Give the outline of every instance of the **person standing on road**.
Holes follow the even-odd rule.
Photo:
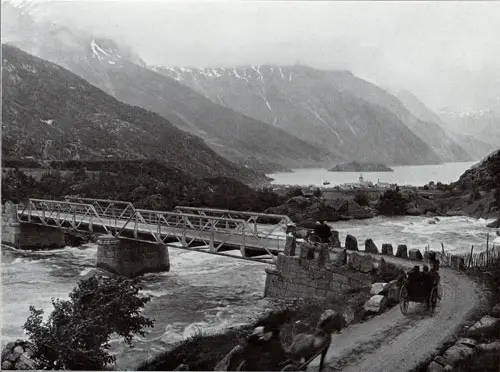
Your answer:
[[[438,292],[438,299],[442,299],[441,292],[440,276],[439,274],[440,262],[437,258],[435,252],[430,252],[429,257],[429,261],[431,264],[431,273],[433,276],[438,287],[437,294]]]

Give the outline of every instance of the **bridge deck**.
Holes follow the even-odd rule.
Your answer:
[[[92,216],[79,215],[77,219],[80,225],[105,227],[110,230],[121,230],[134,233],[136,237],[138,233],[143,235],[147,234],[153,237],[158,241],[158,239],[164,240],[170,237],[185,237],[186,240],[195,240],[215,243],[237,247],[243,247],[250,249],[277,251],[282,251],[285,246],[286,237],[284,232],[281,234],[273,234],[270,236],[256,236],[248,232],[236,231],[232,229],[217,228],[197,229],[186,226],[173,227],[162,224],[144,223],[130,222],[126,219],[108,218],[103,216],[98,219]],[[38,210],[18,211],[21,222],[28,222],[58,227],[56,220],[70,222],[75,219],[75,213],[65,213],[61,212],[57,214],[57,219],[54,215],[48,218],[49,212]],[[79,230],[89,231],[89,227]],[[31,216],[31,221],[26,220]]]

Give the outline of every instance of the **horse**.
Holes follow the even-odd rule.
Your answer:
[[[306,363],[321,352],[321,356],[319,370],[323,370],[324,361],[331,342],[331,333],[334,331],[340,332],[345,326],[345,320],[342,315],[339,314],[332,310],[326,310],[321,316],[316,326],[314,333],[300,333],[295,336],[292,343],[289,348],[286,349],[287,352],[293,359],[302,363]]]

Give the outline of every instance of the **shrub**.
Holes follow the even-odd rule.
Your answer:
[[[322,196],[322,192],[320,188],[319,188],[315,189],[315,190],[313,194],[315,197],[319,197],[318,198]]]
[[[500,187],[499,187],[495,190],[494,195],[494,202],[496,207],[500,209]]]
[[[477,189],[478,188],[474,189],[470,195],[471,200],[475,201],[481,198],[481,194],[479,190]]]
[[[51,299],[54,309],[45,323],[43,321],[43,310],[38,310],[31,306],[30,310],[31,314],[23,326],[35,348],[33,358],[40,369],[101,370],[109,364],[115,362],[115,356],[108,353],[110,336],[115,333],[123,337],[126,344],[131,345],[134,334],[146,335],[142,328],[153,326],[153,320],[143,317],[139,312],[151,298],[138,295],[140,289],[131,281],[120,278],[108,278],[93,276],[88,279],[81,281],[70,294],[70,300],[64,301],[57,299]]]
[[[406,211],[405,206],[406,202],[402,196],[402,195],[398,188],[395,190],[386,190],[379,200],[377,207],[379,213],[387,215],[404,215]]]
[[[286,194],[286,199],[289,199],[298,196],[303,196],[302,188],[298,187],[292,187]]]
[[[354,201],[361,206],[368,206],[369,204],[369,198],[367,194],[363,192],[358,192],[354,197]]]

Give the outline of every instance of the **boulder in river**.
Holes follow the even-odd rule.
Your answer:
[[[500,218],[486,225],[487,227],[492,228],[500,228]]]

